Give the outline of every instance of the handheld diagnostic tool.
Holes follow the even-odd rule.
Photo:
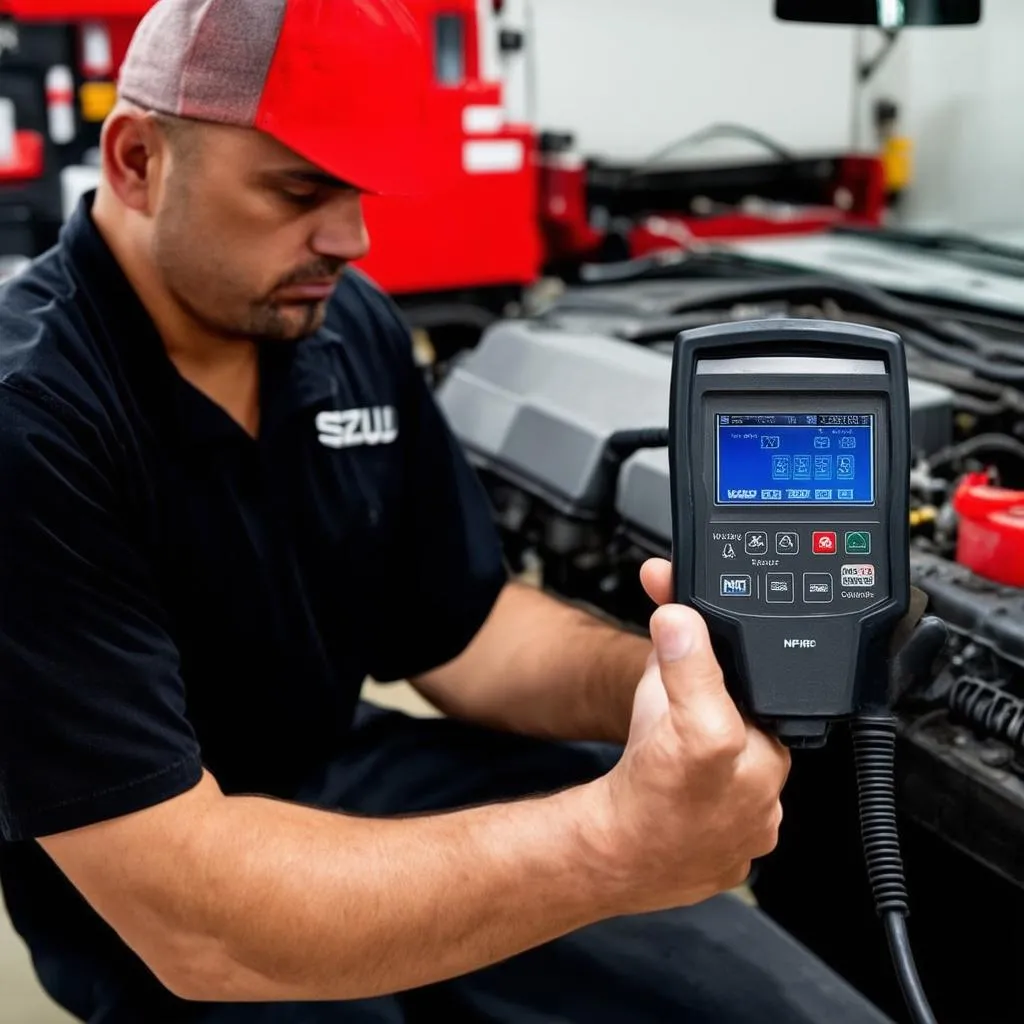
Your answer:
[[[908,490],[910,445],[908,384],[901,338],[890,332],[861,325],[811,320],[769,320],[721,325],[684,332],[677,342],[673,371],[670,432],[675,599],[701,610],[734,699],[756,722],[792,747],[824,744],[831,722],[887,705],[887,642],[909,603]]]

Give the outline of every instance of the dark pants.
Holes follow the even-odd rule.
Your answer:
[[[721,896],[693,908],[603,922],[464,978],[392,997],[345,1003],[181,1005],[173,1020],[195,1024],[396,1024],[400,1022],[477,1022],[601,1024],[605,1022],[699,1024],[892,1024],[765,916],[731,896]],[[597,776],[614,764],[619,749],[595,744],[550,744],[482,730],[450,720],[419,720],[362,706],[349,748],[298,795],[300,802],[371,815],[394,815],[444,809],[554,790]],[[152,1020],[140,1006],[131,1013],[96,1016],[93,1021]]]

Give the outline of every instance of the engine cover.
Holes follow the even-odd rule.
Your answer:
[[[543,499],[564,514],[583,519],[595,518],[608,503],[614,486],[613,470],[603,459],[611,436],[617,431],[640,427],[668,427],[670,359],[663,354],[597,334],[574,333],[528,321],[506,321],[489,330],[478,345],[449,374],[438,389],[437,397],[454,431],[475,464]]]

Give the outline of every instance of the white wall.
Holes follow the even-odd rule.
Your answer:
[[[984,25],[976,28],[950,28],[906,33],[895,60],[903,87],[906,131],[915,142],[917,179],[906,209],[907,220],[978,229],[1024,224],[1024,4],[1019,0],[986,0]]]
[[[844,149],[854,145],[854,54],[858,44],[867,56],[877,49],[879,37],[874,31],[775,23],[772,13],[773,0],[507,0],[507,24],[528,25],[527,8],[532,8],[532,52],[509,59],[504,66],[509,114],[551,128],[575,131],[583,152],[631,160],[641,159],[675,139],[718,120],[751,124],[796,150]],[[899,101],[904,112],[903,127],[915,142],[917,179],[904,213],[908,221],[979,227],[1009,222],[1024,225],[1024,117],[1024,0],[986,0],[985,24],[981,27],[909,30],[862,100],[858,145],[874,147],[870,101],[881,93]],[[759,151],[748,144],[686,151],[693,156],[751,155]]]
[[[536,119],[542,126],[574,130],[583,152],[638,160],[680,137],[715,122],[726,121],[752,125],[796,150],[844,147],[850,138],[854,33],[853,29],[779,24],[773,20],[771,0],[533,0]],[[510,112],[525,115],[525,60],[509,75]],[[509,20],[519,21],[526,0],[509,2]],[[758,151],[745,144],[736,152],[745,156]],[[709,156],[720,156],[722,149],[706,149]]]

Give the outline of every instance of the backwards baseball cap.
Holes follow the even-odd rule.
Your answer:
[[[191,119],[256,129],[269,135],[328,174],[367,191],[388,194],[420,194],[436,180],[427,147],[427,95],[432,72],[426,50],[412,16],[398,0],[158,0],[139,24],[119,74],[120,97],[146,109]]]

